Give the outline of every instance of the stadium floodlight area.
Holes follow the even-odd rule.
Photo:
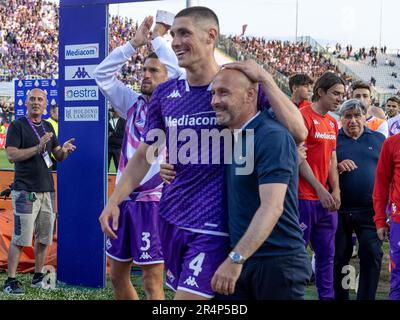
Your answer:
[[[58,189],[58,238],[57,261],[57,280],[65,284],[89,287],[105,287],[106,279],[105,238],[101,230],[98,218],[107,200],[107,116],[105,99],[97,86],[93,77],[74,77],[70,75],[75,68],[79,76],[79,70],[90,70],[101,62],[108,53],[108,5],[113,3],[138,2],[143,1],[99,0],[60,0],[59,29],[59,138],[61,142],[74,137],[77,150],[68,160],[59,165],[57,177]]]

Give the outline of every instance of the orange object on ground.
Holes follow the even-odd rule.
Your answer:
[[[13,212],[11,196],[6,199],[3,196],[0,200],[0,270],[3,270],[7,269],[7,265],[8,249],[11,241],[13,230]],[[34,265],[35,263],[33,242],[31,247],[26,247],[23,249],[17,271],[23,273],[34,272]],[[50,246],[45,265],[51,265],[56,269],[57,257],[57,223],[56,221],[55,234],[53,240],[53,244]],[[0,192],[8,188],[12,182],[14,177],[14,170],[0,170]],[[108,196],[110,196],[114,188],[115,182],[115,174],[108,174]],[[57,177],[54,171],[53,176],[56,192],[55,202],[57,211]]]

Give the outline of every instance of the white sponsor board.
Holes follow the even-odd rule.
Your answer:
[[[65,80],[73,81],[76,80],[94,80],[94,71],[97,65],[76,65],[74,66],[66,66],[65,69]]]
[[[98,121],[99,117],[99,108],[96,106],[76,106],[72,107],[65,107],[64,110],[64,121]]]
[[[81,59],[85,59],[98,58],[99,56],[99,43],[90,43],[88,44],[66,45],[65,48],[65,60]]]
[[[96,86],[67,86],[69,87],[65,87],[65,101],[81,101],[94,100],[98,100],[99,96],[98,91],[98,87]]]

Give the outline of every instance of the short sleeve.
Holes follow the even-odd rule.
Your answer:
[[[288,184],[293,175],[297,173],[297,151],[295,143],[293,139],[287,131],[280,130],[276,130],[269,133],[267,139],[264,137],[256,139],[255,148],[256,155],[255,160],[255,167],[259,184],[279,183]]]
[[[7,135],[6,138],[6,147],[12,146],[11,147],[21,148],[22,141],[21,136],[21,127],[16,125],[16,121],[12,122],[8,129]]]
[[[308,113],[302,109],[300,109],[300,111],[303,117],[304,123],[309,132],[312,127],[312,122],[309,116],[308,117]]]

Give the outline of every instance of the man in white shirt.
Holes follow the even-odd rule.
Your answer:
[[[158,205],[161,195],[163,184],[159,174],[159,162],[156,161],[137,189],[133,191],[120,207],[121,212],[117,234],[117,239],[107,238],[106,247],[106,252],[110,260],[110,276],[116,299],[138,299],[138,295],[130,280],[130,272],[133,263],[141,267],[143,284],[147,299],[156,300],[164,299],[163,284],[163,258],[158,231]],[[130,158],[134,155],[139,144],[146,120],[148,104],[151,96],[156,86],[169,78],[178,76],[180,72],[175,54],[170,47],[162,37],[166,33],[169,27],[158,22],[153,30],[151,44],[155,51],[146,57],[143,69],[143,77],[140,94],[131,89],[118,80],[116,76],[118,72],[129,59],[136,53],[138,48],[148,44],[150,40],[150,30],[153,23],[153,17],[149,16],[144,19],[132,40],[112,51],[95,70],[95,80],[104,96],[108,99],[121,116],[127,120],[117,176],[117,184]]]

